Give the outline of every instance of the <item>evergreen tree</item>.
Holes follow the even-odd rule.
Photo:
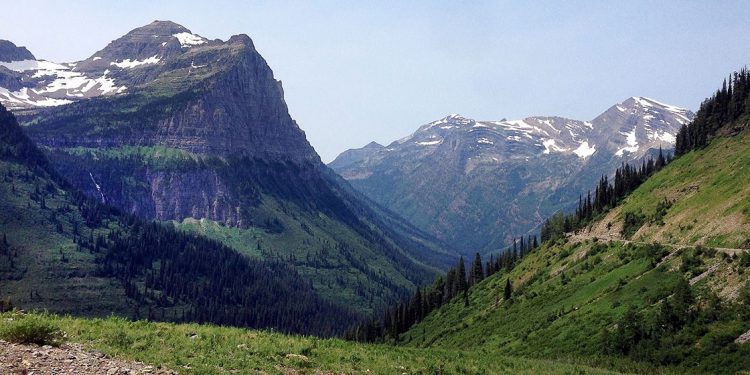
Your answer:
[[[467,283],[467,279],[464,261],[463,257],[461,256],[459,261],[457,273],[456,277],[457,279],[457,291],[460,292],[466,291],[468,288]]]
[[[507,277],[504,291],[504,298],[506,301],[511,299],[513,293],[512,284],[509,277],[508,279]]]
[[[473,286],[482,281],[485,278],[481,257],[478,251],[475,255],[474,261],[472,267],[470,271],[469,286]]]

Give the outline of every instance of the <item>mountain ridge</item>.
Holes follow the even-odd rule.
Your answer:
[[[504,248],[512,238],[533,233],[546,218],[558,210],[572,207],[577,201],[567,197],[568,193],[581,191],[593,185],[600,176],[610,174],[624,162],[639,161],[657,152],[660,147],[667,151],[674,147],[674,134],[694,114],[687,110],[642,97],[632,97],[611,107],[589,122],[553,116],[534,116],[519,120],[479,121],[455,114],[422,125],[413,133],[385,146],[348,150],[328,165],[369,197],[411,221],[419,228],[440,238],[470,257],[474,251],[489,252]]]

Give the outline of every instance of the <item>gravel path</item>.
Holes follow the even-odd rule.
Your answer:
[[[7,375],[57,374],[104,375],[121,375],[144,374],[166,375],[176,373],[168,370],[158,369],[139,362],[124,361],[110,358],[101,353],[86,349],[78,344],[66,344],[56,348],[50,346],[20,345],[0,340],[0,374]]]

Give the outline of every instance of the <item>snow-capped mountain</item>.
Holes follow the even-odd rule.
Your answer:
[[[507,237],[524,234],[537,228],[544,218],[577,202],[578,194],[590,188],[601,175],[612,173],[621,163],[637,161],[661,148],[667,151],[674,148],[675,137],[680,126],[692,120],[693,112],[643,97],[633,97],[615,105],[594,119],[585,121],[556,117],[530,117],[519,120],[479,121],[454,114],[421,126],[412,134],[383,147],[375,144],[343,153],[329,165],[366,195],[402,215],[456,247],[466,248],[468,253],[477,249],[490,250],[503,246]]]
[[[445,140],[457,137],[474,138],[480,154],[486,154],[495,151],[525,151],[507,157],[523,158],[533,154],[573,154],[582,159],[586,159],[596,152],[597,148],[614,152],[616,156],[642,157],[647,150],[660,148],[673,149],[678,128],[692,119],[693,113],[686,109],[664,104],[652,99],[641,97],[632,97],[612,107],[591,121],[581,121],[558,117],[530,117],[519,120],[479,121],[452,114],[439,120],[423,125],[414,133],[388,146],[390,151],[400,147],[416,146],[420,147],[437,147],[443,144]]]
[[[148,25],[136,29],[124,36],[112,42],[106,47],[85,60],[67,63],[57,63],[38,59],[25,48],[15,46],[12,42],[0,40],[0,103],[15,111],[26,109],[64,105],[78,100],[125,93],[130,88],[143,82],[153,76],[149,71],[166,64],[166,60],[195,46],[212,43],[222,43],[218,41],[212,42],[175,23],[167,21],[156,21]],[[190,68],[197,69],[206,65],[192,63]]]
[[[0,44],[4,62],[0,70],[7,94],[3,100],[17,105],[13,111],[27,136],[45,151],[55,172],[71,186],[94,199],[141,218],[208,227],[254,237],[259,256],[287,261],[307,282],[323,286],[315,291],[361,312],[397,299],[406,291],[433,279],[436,267],[444,268],[455,262],[455,254],[393,214],[363,198],[324,165],[287,109],[282,85],[248,35],[240,34],[223,41],[206,39],[173,22],[159,21],[130,31],[82,61],[68,64],[50,64],[11,44]],[[335,283],[337,275],[318,271],[329,267],[332,258],[357,283]],[[65,100],[55,107],[39,107],[42,100]],[[310,253],[294,261],[300,248]],[[365,287],[354,292],[352,284]]]
[[[594,126],[592,138],[596,144],[618,156],[640,157],[649,149],[654,149],[659,147],[668,148],[674,148],[676,134],[681,126],[691,121],[694,116],[693,112],[686,109],[662,103],[650,98],[640,97],[632,97],[612,107],[591,121]]]

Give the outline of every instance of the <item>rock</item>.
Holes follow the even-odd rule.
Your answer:
[[[134,374],[146,373],[160,375],[173,373],[167,370],[154,370],[154,366],[147,366],[141,363],[123,361],[115,359],[104,358],[72,359],[73,358],[83,358],[82,354],[84,350],[80,345],[68,345],[58,348],[49,348],[46,353],[36,349],[32,346],[0,342],[0,374],[50,374],[111,375]]]
[[[13,43],[9,41],[5,40],[0,40],[0,62],[7,62],[29,60],[35,60],[34,56],[27,48],[23,47],[18,47]]]
[[[298,361],[308,362],[309,360],[309,358],[308,357],[303,355],[290,353],[286,355],[286,358],[289,359],[300,360]]]

